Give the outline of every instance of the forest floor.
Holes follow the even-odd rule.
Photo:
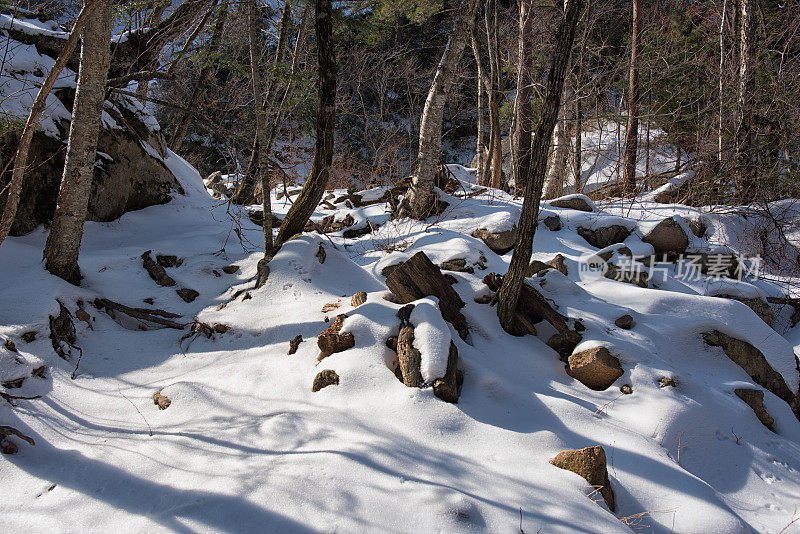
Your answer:
[[[40,263],[46,230],[7,240],[0,249],[0,338],[14,342],[16,352],[3,347],[0,374],[6,394],[40,399],[0,401],[0,421],[35,439],[35,447],[12,437],[20,452],[0,459],[0,475],[6,489],[0,507],[4,528],[11,532],[53,531],[416,532],[800,532],[800,425],[785,402],[766,390],[763,404],[775,421],[773,433],[733,391],[738,388],[762,389],[718,348],[705,344],[702,334],[716,330],[756,346],[793,391],[799,389],[795,353],[800,351],[800,331],[791,325],[792,308],[773,305],[773,328],[742,302],[713,295],[732,295],[756,300],[784,295],[793,282],[687,276],[672,264],[642,287],[597,276],[583,269],[586,255],[598,252],[576,230],[619,225],[631,234],[623,242],[634,255],[653,253],[641,239],[657,222],[673,216],[689,237],[688,253],[709,253],[725,245],[748,256],[758,252],[742,215],[646,202],[598,204],[589,212],[543,204],[540,218],[559,216],[561,229],[538,226],[533,257],[546,262],[562,253],[567,275],[555,269],[528,279],[562,314],[586,326],[578,350],[604,345],[618,358],[625,373],[605,391],[593,391],[568,375],[557,353],[545,343],[553,332],[537,324],[538,336],[513,337],[500,329],[495,308],[479,301],[491,293],[482,280],[488,272],[505,273],[512,253],[498,254],[471,234],[479,228],[502,233],[519,218],[521,200],[491,189],[478,193],[462,168],[462,189],[442,197],[451,204],[441,217],[423,222],[390,220],[385,203],[348,208],[345,191],[333,191],[333,209],[319,209],[313,219],[352,217],[352,230],[371,224],[376,230],[359,237],[306,234],[287,243],[273,260],[267,285],[254,289],[261,229],[242,216],[239,240],[224,206],[210,196],[197,172],[173,153],[166,161],[187,192],[170,203],[129,213],[112,223],[87,223],[80,260],[84,281],[79,289],[47,274]],[[455,342],[464,379],[458,404],[442,402],[429,387],[406,388],[391,370],[397,359],[385,340],[398,332],[397,304],[389,301],[383,270],[422,251],[436,264],[459,259],[474,272],[452,272],[470,332],[463,340],[447,325],[419,342],[424,364],[436,368],[442,345]],[[613,514],[582,477],[548,463],[561,450],[603,445],[618,509]],[[136,321],[115,320],[92,304],[98,298],[180,314],[175,322],[225,325],[229,330],[181,340],[190,329],[138,329]],[[59,301],[75,316],[76,338],[68,361],[57,356],[49,338],[49,316],[59,315]],[[320,360],[316,338],[340,312],[348,315],[342,330],[353,334],[356,346]],[[143,251],[182,259],[180,266],[165,268],[177,285],[159,287],[141,265]],[[335,370],[340,383],[312,393],[313,378],[322,370]],[[290,202],[275,195],[272,209],[282,218]],[[186,303],[175,292],[190,287],[200,295]],[[172,401],[163,411],[153,401],[156,390]],[[614,326],[625,313],[634,318],[631,330]],[[305,341],[289,356],[289,340],[300,334]],[[688,231],[693,219],[707,228],[699,237]],[[354,308],[349,297],[366,291],[366,302]],[[362,203],[381,196],[382,189],[364,192]],[[229,275],[221,268],[233,265],[240,269]]]

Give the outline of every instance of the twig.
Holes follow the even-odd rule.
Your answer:
[[[71,378],[73,381],[76,377],[78,369],[82,356],[83,353],[81,348],[77,346],[65,341],[65,342],[73,348],[78,350],[79,351],[79,355],[74,369],[71,376]]]

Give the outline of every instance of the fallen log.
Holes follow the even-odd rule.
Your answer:
[[[170,287],[176,285],[175,280],[170,277],[166,272],[163,266],[159,265],[156,261],[154,261],[150,255],[150,251],[146,251],[141,256],[143,262],[143,266],[153,280],[158,284],[165,287]]]
[[[108,313],[112,318],[117,319],[114,314],[118,312],[136,320],[151,323],[165,327],[179,330],[183,330],[185,325],[170,320],[163,317],[174,318],[182,317],[173,313],[158,309],[136,308],[132,308],[105,298],[97,298],[94,302],[95,307]],[[151,325],[143,324],[145,331]]]

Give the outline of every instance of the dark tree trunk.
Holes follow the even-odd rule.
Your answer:
[[[105,97],[105,87],[110,61],[111,15],[111,0],[98,0],[98,5],[89,16],[82,34],[82,46],[77,88],[73,107],[65,165],[54,218],[44,251],[45,267],[51,273],[73,284],[79,284],[81,277],[78,265],[78,257],[87,210],[96,156],[96,147],[101,125],[102,108]]]
[[[583,0],[569,0],[565,7],[564,17],[557,31],[552,65],[548,76],[541,116],[541,121],[534,136],[531,153],[531,170],[527,180],[517,237],[511,262],[499,293],[498,314],[502,326],[505,330],[513,333],[515,328],[515,314],[526,272],[530,260],[548,159],[548,153],[550,141],[560,108],[560,101],[579,15]]]
[[[632,0],[632,29],[631,52],[629,74],[628,115],[626,133],[626,140],[624,156],[623,181],[623,189],[626,196],[631,197],[635,196],[636,184],[636,167],[638,134],[639,92],[639,48],[641,17],[639,4],[640,0]]]
[[[516,113],[516,134],[513,140],[515,144],[514,163],[515,189],[521,193],[525,187],[527,178],[530,172],[532,135],[533,131],[533,115],[530,101],[532,94],[532,74],[531,70],[533,58],[532,41],[532,34],[534,18],[532,11],[532,0],[520,0],[520,25],[518,78],[515,115]]]
[[[337,70],[334,49],[332,25],[332,9],[331,0],[316,0],[316,38],[318,58],[319,81],[317,133],[314,161],[311,172],[300,194],[290,209],[278,233],[276,245],[280,246],[293,236],[300,233],[321,199],[328,182],[333,155],[335,116],[336,82]]]

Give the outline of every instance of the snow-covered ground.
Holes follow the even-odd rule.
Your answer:
[[[588,213],[543,204],[541,219],[558,214],[563,224],[558,232],[539,225],[533,257],[545,261],[563,253],[569,275],[554,271],[529,280],[564,314],[586,325],[580,349],[603,344],[619,358],[625,373],[606,391],[593,391],[567,375],[558,355],[544,343],[550,333],[542,322],[538,336],[511,337],[499,327],[495,308],[474,299],[490,292],[481,280],[486,273],[505,273],[512,253],[499,256],[470,234],[477,228],[508,230],[519,216],[521,201],[494,189],[470,198],[443,195],[451,206],[440,218],[426,221],[389,220],[385,204],[317,211],[313,217],[352,215],[357,227],[370,223],[379,229],[358,239],[308,234],[287,243],[273,260],[267,285],[253,290],[259,251],[244,250],[223,207],[216,207],[195,170],[171,152],[166,161],[188,193],[165,205],[130,213],[112,223],[87,223],[80,261],[85,280],[79,289],[47,274],[40,263],[46,230],[7,239],[0,248],[0,339],[13,341],[19,353],[2,350],[2,381],[26,377],[20,388],[2,390],[12,395],[42,398],[0,403],[0,421],[34,438],[35,448],[15,438],[20,452],[0,458],[0,474],[7,492],[0,505],[4,528],[10,532],[116,531],[337,532],[733,532],[800,532],[800,488],[800,425],[785,402],[765,391],[765,406],[776,421],[773,434],[732,391],[738,387],[760,388],[719,349],[704,344],[701,334],[715,329],[747,341],[760,349],[794,392],[799,387],[795,356],[800,347],[796,328],[788,329],[789,310],[779,310],[774,331],[741,302],[709,296],[726,292],[749,296],[780,295],[781,288],[764,281],[684,281],[674,272],[645,288],[605,279],[585,279],[579,266],[582,257],[595,251],[575,229],[619,224],[634,231],[625,243],[633,251],[650,251],[640,238],[656,221],[679,214],[683,223],[702,216],[709,227],[708,238],[691,237],[690,250],[700,253],[731,242],[735,220],[692,208],[641,203],[635,207],[610,204]],[[411,319],[418,327],[426,381],[442,372],[442,352],[453,339],[465,379],[458,405],[441,402],[429,388],[406,388],[389,369],[395,356],[384,342],[398,331],[397,305],[389,301],[382,269],[424,250],[434,263],[463,258],[475,273],[452,272],[471,332],[465,341],[437,316],[435,298],[421,302]],[[187,329],[127,330],[91,304],[99,296],[135,307],[150,305],[183,315],[176,321],[227,325],[227,332],[180,342]],[[603,445],[618,509],[613,515],[579,476],[548,463],[560,450]],[[73,314],[82,306],[91,319],[75,321],[82,357],[73,381],[77,351],[68,362],[54,354],[47,319],[59,311],[58,298]],[[343,327],[354,335],[355,347],[320,360],[316,339],[338,312],[348,314]],[[182,257],[183,265],[166,269],[178,285],[158,287],[142,267],[142,252]],[[341,383],[312,393],[312,380],[323,368],[337,371]],[[257,245],[261,230],[242,217],[243,237]],[[631,331],[614,327],[614,320],[627,312],[635,319]],[[188,304],[174,292],[183,286],[201,294]],[[162,412],[152,400],[158,389],[173,402]],[[288,341],[300,333],[304,339],[295,355],[287,355]],[[272,197],[274,211],[283,217],[290,201]],[[367,302],[353,309],[349,296],[365,290]],[[29,374],[39,365],[47,365],[42,379]],[[676,387],[659,387],[662,377],[673,378]],[[331,301],[341,305],[330,313],[319,311]],[[233,263],[241,269],[232,275],[220,270]],[[21,339],[30,330],[38,333],[31,343]],[[327,252],[324,264],[317,257],[320,246]]]

